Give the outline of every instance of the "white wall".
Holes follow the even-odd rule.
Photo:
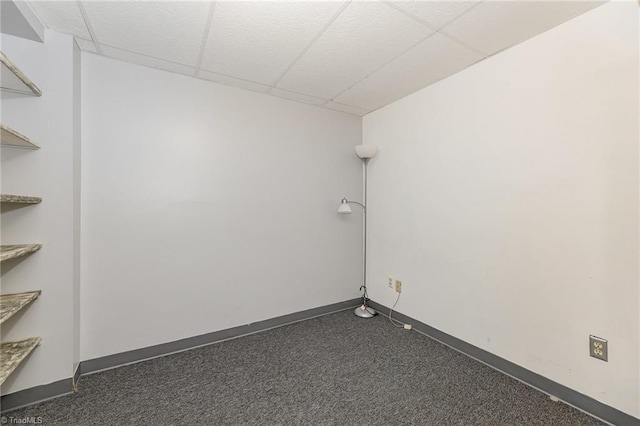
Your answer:
[[[370,297],[390,306],[396,294],[386,286],[389,275],[405,280],[398,311],[630,414],[640,416],[638,385],[639,381],[638,174],[639,111],[638,104],[638,3],[609,3],[363,118],[363,143],[379,145],[381,153],[370,163]],[[608,339],[610,352],[607,363],[588,357],[589,333]]]
[[[11,148],[1,148],[2,193],[42,196],[42,204],[2,211],[2,244],[13,244],[39,242],[44,245],[40,251],[20,261],[2,262],[2,294],[41,289],[43,294],[31,305],[2,324],[2,342],[37,336],[43,337],[42,344],[33,353],[2,385],[2,395],[71,377],[73,373],[73,348],[78,344],[74,337],[74,321],[73,310],[75,270],[79,267],[74,256],[74,234],[79,227],[79,216],[74,214],[74,204],[78,202],[79,190],[74,183],[74,168],[78,167],[79,158],[74,140],[74,80],[79,77],[74,65],[74,43],[72,37],[46,31],[44,44],[5,35],[0,36],[2,51],[22,69],[42,90],[43,97],[2,94],[2,122],[36,141],[42,148],[34,151]]]
[[[361,274],[361,216],[339,217],[335,212],[343,195],[358,198],[361,190],[360,164],[352,149],[361,142],[361,118],[83,53],[82,62],[82,293],[81,358],[85,360],[224,329],[357,297]]]

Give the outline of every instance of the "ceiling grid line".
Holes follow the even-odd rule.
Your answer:
[[[105,43],[101,43],[102,46],[110,48],[116,50],[132,54],[139,56],[157,60],[171,64],[179,65],[190,68],[194,68],[193,67],[180,62],[169,60],[155,56],[137,52],[132,50],[124,49],[120,47]],[[106,53],[105,56],[109,56]]]
[[[214,14],[216,9],[217,1],[213,0],[210,4],[209,11],[203,35],[201,47],[195,67],[194,77],[197,77],[201,67],[204,56],[209,35]]]
[[[473,5],[462,13],[458,15],[454,18],[450,20],[438,30],[441,35],[448,38],[453,41],[458,43],[470,50],[482,56],[483,56],[483,60],[490,56],[492,56],[460,40],[456,37],[446,32],[446,27],[462,17],[487,0],[479,0]]]
[[[326,102],[333,102],[335,98],[336,98],[361,82],[365,80],[374,74],[399,58],[411,50],[438,33],[434,31],[407,48],[403,51],[375,69],[364,77],[338,93],[330,97]],[[354,105],[343,104],[348,106],[352,106]]]
[[[472,46],[467,43],[462,41],[458,38],[446,32],[444,28],[440,30],[437,33],[461,45],[477,54],[482,55],[483,59],[491,55]]]
[[[305,47],[302,51],[289,65],[270,87],[269,91],[277,86],[278,84],[286,75],[293,67],[317,41],[335,21],[351,2],[351,0],[344,2],[343,5],[322,28],[318,33]]]
[[[88,16],[81,0],[76,0],[77,5],[79,9],[92,41],[96,49],[97,53],[101,55],[103,54],[102,49],[97,39],[94,31],[88,18]]]
[[[160,61],[170,64],[179,65],[191,68],[191,67],[179,62],[169,60],[155,56],[141,53],[118,47],[110,44],[103,43],[100,45],[116,50]],[[205,71],[208,73],[215,74],[220,76],[242,81],[244,82],[265,86],[267,86],[262,83],[247,79],[223,73],[210,71]],[[291,93],[297,93],[296,91]]]
[[[322,104],[323,106],[329,103],[337,104],[343,106],[359,110],[364,110],[364,108],[340,102],[334,101],[335,100],[330,100],[323,104]],[[370,110],[369,112],[371,112]]]
[[[417,21],[434,32],[421,39],[413,45],[409,47],[362,78],[334,95],[329,97],[325,102],[321,104],[323,106],[329,103],[334,102],[343,105],[355,108],[360,108],[352,105],[336,102],[334,99],[374,74],[378,71],[404,54],[430,37],[435,33],[436,29],[431,26],[427,23],[418,19],[392,4],[388,1],[384,0],[377,0],[381,3],[391,7],[392,8]]]
[[[455,37],[448,33],[444,30],[439,32],[444,36],[450,38],[450,39],[459,43],[470,49],[482,54],[483,56],[482,60],[488,59],[515,46],[517,46],[520,42],[510,45],[505,46],[500,49],[493,52],[482,52],[477,49],[467,45],[459,40]],[[557,25],[560,25],[574,18],[580,14],[568,17]],[[449,23],[452,23],[463,15],[460,15],[459,17]],[[610,1],[608,0],[603,0],[603,2]],[[481,0],[486,2],[487,0]]]
[[[239,80],[245,82],[263,86],[268,87],[266,84],[251,80],[227,74],[213,71],[203,70],[201,71],[211,74],[219,75],[220,76],[230,78],[235,80]]]
[[[438,28],[438,32],[439,31],[443,29],[452,23],[471,11],[472,10],[477,7],[486,0],[477,0],[474,4],[465,10],[461,13],[457,15]]]
[[[442,25],[438,27],[434,26],[412,13],[407,11],[388,0],[379,0],[387,5],[404,14],[410,18],[432,30],[437,32],[453,41],[458,43],[477,54],[487,57],[487,53],[481,51],[465,43],[453,36],[443,31],[446,27],[466,14],[486,0],[480,0],[476,2],[471,6]]]
[[[388,6],[410,18],[419,23],[425,26],[434,32],[439,30],[438,28],[430,24],[412,13],[396,5],[390,1],[386,0],[378,0],[382,3]]]
[[[82,51],[165,71],[361,116],[378,109],[553,28],[604,3],[600,0],[534,2],[477,0],[452,1],[360,0],[320,1],[306,5],[264,1],[254,5],[214,0],[194,2],[151,1],[147,2],[39,1],[24,1],[48,30],[71,34]]]

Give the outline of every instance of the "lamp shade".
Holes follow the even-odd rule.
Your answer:
[[[357,145],[355,148],[356,155],[361,159],[369,159],[373,157],[377,154],[378,149],[377,146],[371,145]]]
[[[352,210],[346,198],[343,198],[339,207],[337,211],[340,214],[351,214],[352,212]]]

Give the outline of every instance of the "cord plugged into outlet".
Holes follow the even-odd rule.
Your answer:
[[[394,281],[392,277],[389,277],[388,284],[389,288],[394,288],[398,294],[395,302],[391,308],[389,312],[388,318],[392,325],[396,327],[405,329],[406,330],[412,330],[412,324],[406,324],[400,321],[393,318],[392,314],[399,300],[402,293],[402,281],[398,280],[395,280],[395,286],[392,285]]]

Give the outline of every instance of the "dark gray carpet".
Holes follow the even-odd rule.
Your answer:
[[[598,421],[560,402],[553,402],[545,395],[414,331],[407,331],[393,327],[386,318],[379,316],[370,320],[357,319],[349,310],[253,335],[83,377],[77,393],[4,414],[11,417],[41,416],[45,425],[403,425],[601,425]]]

